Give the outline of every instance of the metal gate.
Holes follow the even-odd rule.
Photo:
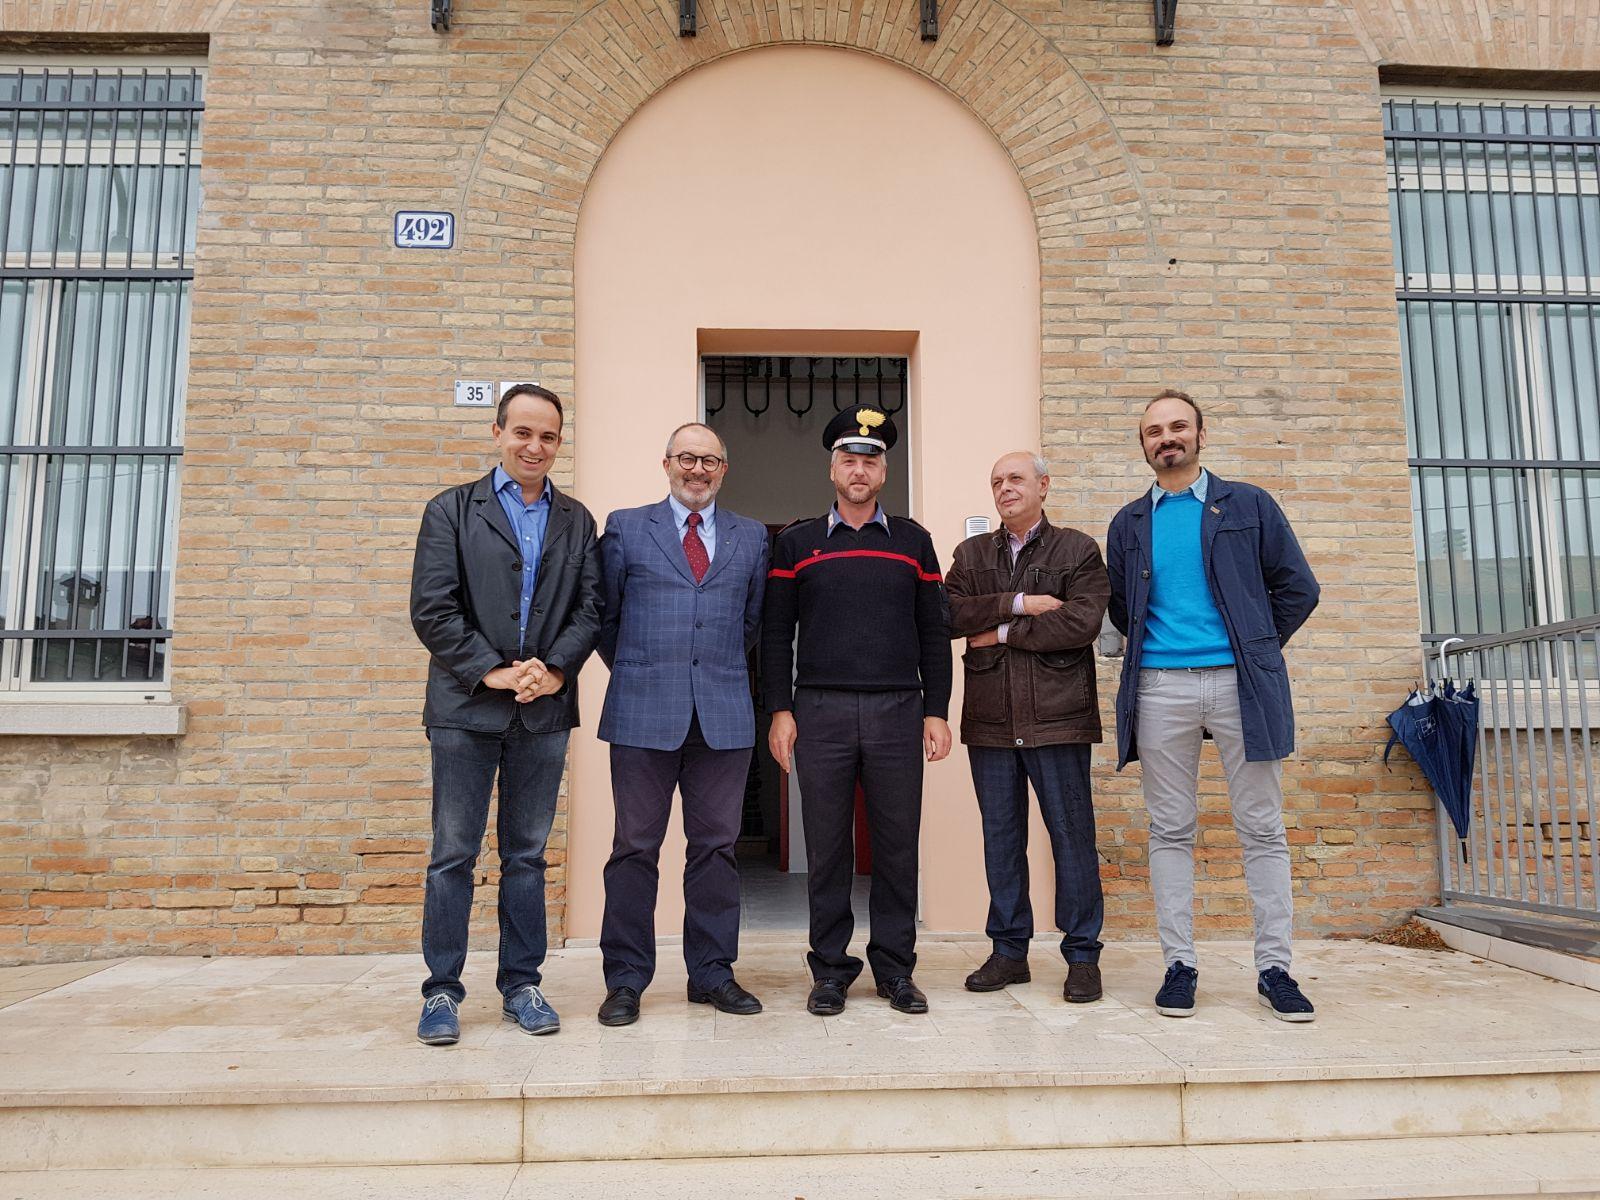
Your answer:
[[[1441,893],[1446,902],[1481,904],[1544,914],[1600,920],[1600,831],[1596,794],[1600,787],[1600,617],[1592,616],[1507,634],[1448,640],[1440,648],[1444,675],[1460,682],[1473,680],[1480,699],[1479,734],[1470,825],[1466,841],[1458,841],[1448,818],[1439,810]]]

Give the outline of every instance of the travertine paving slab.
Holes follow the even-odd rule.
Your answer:
[[[396,1167],[295,1167],[93,1171],[81,1170],[0,1174],[0,1195],[9,1200],[176,1200],[402,1200],[440,1200],[444,1197],[478,1200],[504,1200],[520,1169],[519,1163]]]
[[[363,1165],[521,1162],[522,1125],[520,1107],[515,1100],[461,1100],[449,1105],[408,1101],[251,1105],[74,1107],[60,1106],[0,1109],[0,1171],[47,1170],[57,1167],[92,1168],[330,1163]]]
[[[1516,1137],[1451,1138],[1212,1147],[812,1156],[721,1160],[582,1162],[436,1167],[76,1171],[0,1174],[0,1196],[22,1200],[96,1200],[113,1194],[121,1200],[277,1200],[312,1195],[321,1200],[433,1200],[446,1195],[488,1200],[609,1200],[631,1196],[662,1200],[701,1200],[708,1195],[750,1200],[976,1200],[981,1197],[1027,1200],[1277,1200],[1289,1194],[1302,1200],[1398,1200],[1413,1197],[1581,1196],[1595,1194],[1600,1135],[1532,1135]]]
[[[1591,1131],[1600,1130],[1600,1072],[1558,1074],[1502,1074],[1306,1080],[1294,1079],[1191,1085],[1184,1090],[1183,1121],[1185,1140],[1192,1144],[1250,1141],[1309,1140]]]

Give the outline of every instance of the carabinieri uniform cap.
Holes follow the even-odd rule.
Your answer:
[[[823,432],[823,444],[828,451],[843,450],[851,454],[880,455],[892,448],[897,440],[897,429],[890,415],[874,405],[852,405],[834,416]]]

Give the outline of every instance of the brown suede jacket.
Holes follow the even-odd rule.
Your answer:
[[[1097,695],[1094,649],[1110,594],[1108,573],[1095,540],[1075,529],[1053,526],[1043,517],[1038,535],[1024,546],[1012,564],[1005,528],[967,539],[958,547],[946,579],[953,639],[966,638],[1008,623],[1007,641],[995,646],[969,648],[963,656],[965,689],[959,736],[969,746],[1022,748],[1056,744],[1100,742],[1102,734]],[[1063,601],[1062,607],[1038,616],[1012,615],[1017,594],[1055,596]]]

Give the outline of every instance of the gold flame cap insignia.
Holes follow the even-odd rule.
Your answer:
[[[871,430],[883,424],[886,418],[884,414],[870,409],[858,409],[855,415],[859,428],[859,434],[863,437],[869,436]]]

